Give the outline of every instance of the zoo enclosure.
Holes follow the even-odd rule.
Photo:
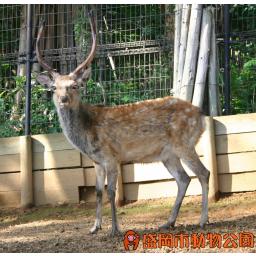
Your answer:
[[[166,10],[172,6],[152,5],[98,5],[94,11],[97,19],[98,41],[97,55],[92,68],[93,74],[86,88],[81,89],[81,94],[91,103],[104,103],[110,105],[132,102],[144,99],[159,97],[170,94],[170,73],[171,65],[169,53],[172,39],[168,39],[167,29],[164,25],[169,14]],[[32,29],[34,46],[40,19],[44,18],[47,22],[44,40],[41,47],[48,62],[62,74],[72,71],[85,57],[91,45],[91,39],[87,16],[88,6],[66,5],[33,5],[33,25]],[[17,46],[12,46],[9,41],[5,46],[5,54],[2,59],[5,59],[8,66],[3,76],[7,84],[13,89],[3,88],[3,93],[7,91],[12,94],[8,103],[12,106],[7,113],[3,129],[7,132],[15,130],[14,134],[3,134],[6,136],[23,134],[24,118],[23,114],[24,108],[22,98],[24,98],[25,66],[26,59],[25,44],[26,40],[25,35],[26,6],[4,6],[6,12],[12,7],[15,12],[15,23],[11,25],[14,32],[12,36]],[[35,53],[33,55],[32,80],[32,133],[51,133],[60,131],[56,113],[51,100],[51,93],[46,91],[44,87],[35,84],[35,74],[41,70],[36,61]],[[18,21],[21,16],[20,24]],[[16,26],[15,30],[12,25]]]
[[[111,105],[122,104],[152,98],[160,97],[172,94],[172,67],[174,16],[174,5],[96,5],[94,11],[97,19],[98,41],[97,55],[92,65],[93,74],[86,87],[81,89],[81,93],[86,101]],[[224,30],[223,22],[225,15],[222,5],[214,5],[215,9],[219,56],[219,87],[222,100],[224,96],[223,73],[224,68],[228,78],[231,78],[232,94],[231,101],[232,113],[255,112],[255,49],[254,44],[256,36],[256,8],[251,5],[229,5],[230,31]],[[24,134],[25,112],[25,92],[27,52],[27,5],[0,5],[0,12],[0,73],[0,137],[7,137]],[[88,5],[32,5],[32,45],[34,46],[40,19],[44,18],[47,23],[41,48],[47,61],[62,74],[69,72],[84,59],[91,45],[90,33],[87,16]],[[61,132],[51,98],[51,93],[41,86],[36,84],[35,77],[37,73],[41,71],[33,51],[32,56],[32,87],[31,124],[32,134]],[[226,58],[230,63],[224,62],[224,45],[230,45],[230,58]],[[224,34],[228,35],[224,41]],[[232,72],[229,77],[229,68]]]

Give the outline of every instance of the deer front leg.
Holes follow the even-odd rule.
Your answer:
[[[116,187],[118,174],[118,170],[117,167],[113,167],[115,168],[107,168],[107,178],[108,186],[107,191],[111,206],[112,222],[112,227],[111,236],[120,235],[121,233],[119,229],[116,212],[115,198],[116,194]]]
[[[96,176],[96,219],[94,225],[90,230],[90,233],[94,234],[98,232],[97,231],[101,229],[102,217],[102,198],[105,182],[106,173],[103,167],[102,167],[98,164],[95,163],[94,166],[95,166]]]

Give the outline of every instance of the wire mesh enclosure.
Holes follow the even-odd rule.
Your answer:
[[[113,105],[124,104],[146,99],[161,97],[172,94],[173,43],[174,21],[174,5],[127,5],[94,5],[94,11],[97,22],[97,37],[98,44],[96,56],[92,65],[92,74],[86,86],[80,89],[83,100],[95,104]],[[24,128],[25,98],[27,29],[26,22],[26,5],[0,5],[0,112],[0,137],[24,135]],[[89,7],[85,5],[33,5],[33,25],[32,30],[34,48],[40,22],[45,19],[46,25],[40,45],[43,55],[47,62],[61,74],[67,74],[85,59],[91,46],[91,33],[87,14]],[[246,112],[255,112],[255,69],[256,61],[255,52],[256,24],[255,7],[251,5],[233,5],[230,12],[231,18],[231,76],[233,113]],[[32,134],[57,132],[61,131],[52,99],[52,93],[36,82],[36,75],[43,71],[38,63],[34,52],[33,56],[32,79],[32,87],[31,126]],[[223,14],[221,5],[215,5],[216,13],[216,21],[219,46],[220,74],[220,90],[222,96],[223,84],[222,74],[223,66]]]
[[[97,21],[98,41],[97,54],[92,66],[92,75],[85,88],[81,88],[81,93],[85,101],[96,104],[114,105],[170,95],[171,85],[171,77],[173,29],[173,5],[96,5],[94,11]],[[26,5],[2,5],[0,18],[1,28],[1,82],[1,132],[0,136],[10,136],[23,134],[24,112],[24,94],[26,50]],[[70,72],[80,63],[84,60],[91,46],[91,37],[87,13],[88,13],[88,5],[33,5],[33,46],[35,44],[38,28],[42,19],[46,21],[46,26],[40,47],[47,62],[63,75]],[[51,93],[37,83],[35,79],[37,73],[41,71],[34,54],[34,60],[32,76],[32,118],[31,122],[32,134],[55,132],[60,131],[56,113],[51,98]]]
[[[230,58],[231,66],[231,75],[232,95],[233,95],[231,104],[233,105],[233,113],[243,113],[256,112],[256,5],[236,5],[231,8],[231,60]]]
[[[230,64],[231,96],[231,114],[256,112],[256,45],[256,5],[248,5],[230,5]],[[219,15],[219,22],[218,27],[219,39],[219,51],[220,71],[219,82],[222,97],[224,93],[223,90],[224,84],[223,80],[224,64],[224,49],[222,40],[224,31],[222,22],[224,14],[220,8]]]

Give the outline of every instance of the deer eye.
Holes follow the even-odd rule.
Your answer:
[[[74,90],[77,90],[78,89],[78,85],[76,84],[74,84],[70,87]]]
[[[53,92],[56,90],[56,86],[51,86],[50,88],[49,86],[47,90]]]

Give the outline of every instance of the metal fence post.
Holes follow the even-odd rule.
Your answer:
[[[230,5],[226,4],[224,6],[224,57],[225,55],[224,60],[224,107],[225,111],[223,112],[227,115],[230,114],[230,19],[229,6]]]
[[[26,101],[25,120],[25,135],[30,135],[31,131],[31,124],[30,119],[31,121],[31,69],[32,43],[32,5],[28,3],[27,8],[27,40],[26,59]]]

